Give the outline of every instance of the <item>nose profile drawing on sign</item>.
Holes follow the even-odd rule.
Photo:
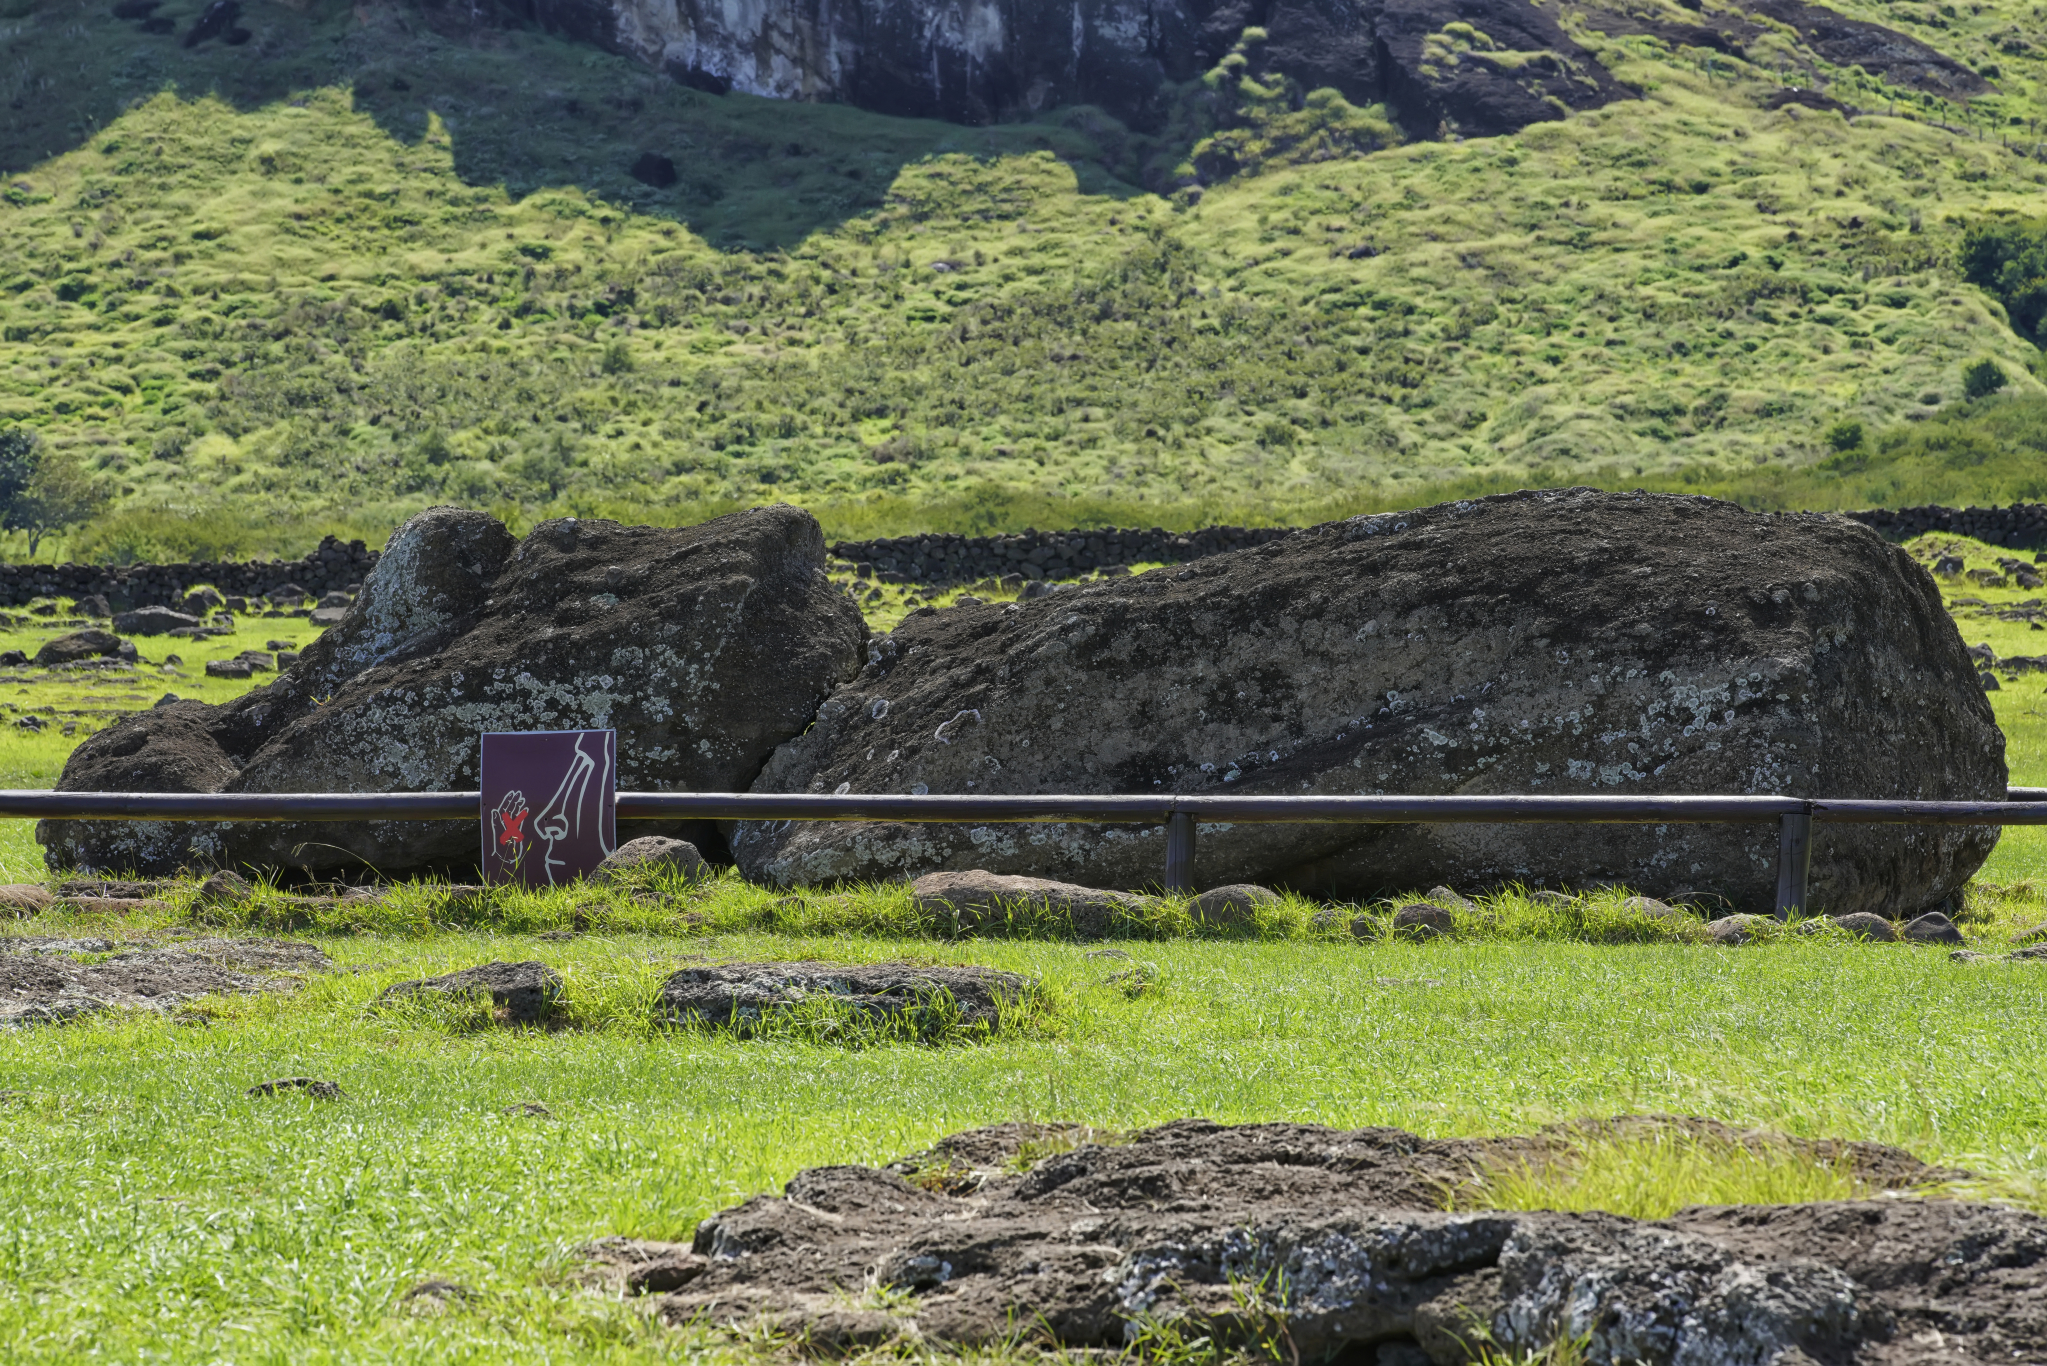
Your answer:
[[[615,847],[616,731],[610,730],[573,731],[484,733],[481,737],[480,790],[483,871],[486,882],[541,886],[560,885],[588,875]]]

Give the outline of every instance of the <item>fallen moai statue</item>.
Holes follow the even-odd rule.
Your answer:
[[[1444,1199],[1485,1169],[1555,1161],[1576,1136],[1627,1136],[1645,1120],[1504,1140],[1428,1140],[1393,1129],[1339,1130],[1292,1124],[1227,1126],[1187,1119],[1118,1142],[1088,1143],[1086,1134],[1017,1123],[963,1134],[888,1170],[836,1165],[799,1172],[781,1197],[760,1196],[706,1219],[689,1248],[606,1239],[585,1251],[629,1291],[669,1292],[658,1305],[666,1319],[788,1332],[816,1350],[845,1350],[900,1341],[982,1346],[1015,1342],[1110,1350],[1204,1339],[1210,1350],[1285,1344],[1284,1359],[1435,1363],[1563,1359],[1644,1366],[2040,1360],[2047,1351],[2047,1218],[2004,1206],[1895,1197],[1785,1206],[1692,1207],[1659,1221],[1595,1213],[1446,1211]],[[1661,1121],[1689,1138],[1787,1150],[1852,1172],[1871,1193],[1959,1176],[1882,1145],[1807,1143],[1732,1131],[1705,1121]]]
[[[856,608],[827,581],[822,533],[809,513],[779,505],[740,513],[681,530],[568,518],[544,522],[520,542],[491,516],[449,507],[426,510],[398,529],[342,622],[313,642],[277,680],[222,706],[177,701],[127,719],[83,742],[64,767],[59,790],[173,792],[410,792],[476,789],[481,731],[616,728],[622,789],[743,791],[777,745],[801,732],[830,690],[855,674],[868,631]],[[480,840],[473,822],[241,823],[42,821],[37,832],[52,866],[156,873],[213,864],[315,870],[372,868],[387,876],[430,868],[474,869]],[[702,822],[687,832],[716,846],[716,829]],[[645,824],[634,834],[680,833],[684,827]]]
[[[1330,523],[1262,546],[1031,600],[915,615],[869,647],[866,669],[825,703],[813,728],[777,749],[756,792],[1269,794],[1725,794],[1995,800],[2005,793],[2004,740],[1932,579],[1902,551],[1844,517],[1759,513],[1707,498],[1568,490],[1514,494]],[[1775,825],[1318,825],[1237,823],[1199,829],[1195,885],[1255,883],[1351,900],[1435,884],[1622,884],[1656,894],[1715,892],[1743,912],[1774,909]],[[776,885],[828,884],[973,869],[1108,888],[1155,886],[1165,865],[1162,827],[789,822],[740,824],[730,839],[745,874]],[[1962,886],[1996,843],[1994,828],[1818,825],[1814,835],[1810,892],[1822,909],[1897,916],[1935,907]]]

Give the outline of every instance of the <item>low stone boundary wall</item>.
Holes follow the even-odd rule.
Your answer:
[[[2015,549],[2037,550],[2047,548],[2047,503],[2015,503],[2007,507],[1971,507],[1959,509],[1932,505],[1892,510],[1853,511],[1844,515],[1871,527],[1889,540],[1900,541],[1931,532],[1956,534]]]
[[[146,606],[177,606],[198,585],[212,585],[224,595],[259,596],[292,584],[316,598],[326,593],[358,587],[379,557],[359,539],[345,543],[329,535],[307,556],[291,561],[209,562],[115,566],[79,564],[43,565],[0,565],[0,607],[21,607],[39,598],[79,598],[102,594],[113,612]]]
[[[1068,580],[1108,566],[1181,562],[1269,543],[1292,533],[1293,528],[1217,526],[1180,534],[1161,529],[1109,528],[1080,531],[1038,531],[986,536],[935,534],[832,543],[831,555],[885,581],[954,584],[1019,574],[1026,580]],[[89,565],[0,565],[0,607],[24,605],[37,598],[105,595],[114,611],[152,605],[176,605],[197,585],[210,584],[225,594],[259,596],[293,583],[313,596],[358,587],[379,557],[360,540],[344,543],[331,536],[301,560],[109,566]],[[1969,536],[1993,544],[2030,550],[2047,548],[2047,503],[2014,504],[2005,508],[1951,508],[1935,506],[1845,513],[1894,541],[1936,531]]]
[[[832,543],[830,550],[835,558],[868,567],[868,572],[886,582],[960,583],[1018,574],[1027,580],[1073,578],[1101,568],[1146,563],[1173,563],[1268,543],[1291,534],[1293,528],[1252,528],[1221,526],[1188,533],[1120,528],[1055,532],[1038,531],[979,537],[939,534]]]

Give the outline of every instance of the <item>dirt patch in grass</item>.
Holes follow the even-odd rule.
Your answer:
[[[185,1001],[207,995],[295,990],[298,978],[286,974],[330,968],[328,956],[315,946],[291,941],[200,938],[116,951],[112,941],[86,938],[14,937],[0,939],[0,1027],[71,1020],[113,1009],[166,1010]]]

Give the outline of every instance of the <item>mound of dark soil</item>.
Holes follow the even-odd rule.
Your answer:
[[[298,982],[283,974],[330,968],[328,957],[315,946],[293,941],[214,939],[192,939],[169,945],[129,949],[95,961],[82,960],[115,947],[106,939],[0,938],[0,1026],[63,1021],[118,1008],[164,1010],[192,998],[212,994],[294,990]]]
[[[799,1173],[781,1197],[757,1197],[704,1221],[691,1249],[635,1246],[621,1263],[668,1266],[681,1287],[661,1303],[669,1319],[771,1324],[823,1346],[882,1342],[899,1337],[985,1345],[1021,1334],[1070,1347],[1125,1347],[1153,1324],[1238,1345],[1279,1337],[1302,1359],[1458,1362],[1520,1358],[1576,1336],[1591,1363],[1767,1363],[2037,1360],[2047,1344],[2047,1219],[1999,1206],[1882,1198],[1806,1206],[1694,1208],[1657,1222],[1593,1213],[1446,1212],[1444,1195],[1479,1169],[1564,1150],[1585,1133],[1560,1129],[1521,1139],[1434,1141],[1387,1128],[1348,1132],[1289,1123],[1230,1127],[1189,1119],[1112,1143],[1084,1143],[1031,1165],[1011,1160],[1028,1145],[1070,1143],[1082,1135],[1021,1124],[963,1134],[893,1168],[825,1167]],[[1948,1174],[1878,1144],[1806,1145],[1861,1172],[1873,1185],[1914,1184]],[[1682,1132],[1744,1146],[1790,1143],[1699,1121],[1676,1121]],[[875,1309],[874,1287],[908,1296]],[[1673,1121],[1621,1120],[1604,1127],[1669,1126]]]
[[[685,967],[663,985],[656,1007],[657,1016],[667,1022],[754,1031],[780,1013],[822,1003],[874,1020],[898,1019],[921,1031],[1000,1027],[1005,1009],[1037,993],[1038,982],[1026,976],[971,966],[930,966],[902,963],[845,964],[814,962],[724,963]]]

